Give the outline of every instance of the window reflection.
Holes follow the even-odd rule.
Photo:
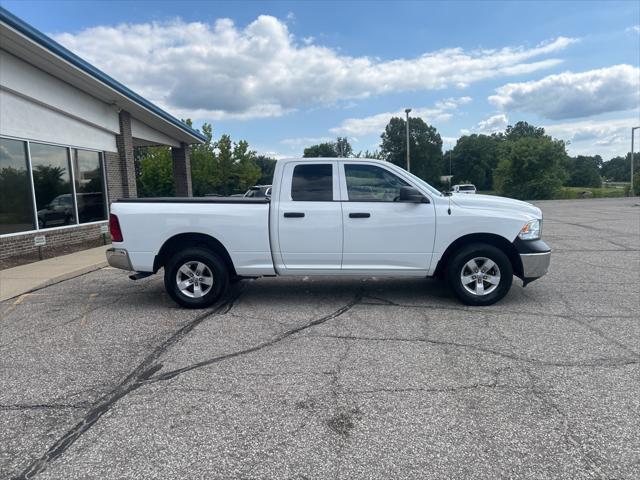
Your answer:
[[[35,228],[31,193],[25,142],[1,138],[0,143],[0,234],[5,234],[31,230]]]
[[[74,149],[73,154],[76,195],[79,220],[83,223],[104,220],[106,219],[106,205],[104,191],[103,175],[100,154],[97,152]]]
[[[44,228],[72,224],[76,224],[68,155],[68,149],[62,147],[31,143],[30,148],[39,228]]]

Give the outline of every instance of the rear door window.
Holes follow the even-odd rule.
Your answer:
[[[332,164],[301,164],[294,167],[292,178],[291,197],[293,201],[333,201],[333,168]]]

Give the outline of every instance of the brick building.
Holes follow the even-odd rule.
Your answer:
[[[0,259],[31,252],[38,247],[34,243],[45,241],[47,246],[75,243],[101,237],[107,222],[109,202],[119,198],[137,197],[133,149],[138,146],[161,145],[170,146],[173,152],[174,178],[177,196],[192,196],[189,146],[203,142],[204,136],[88,63],[4,9],[0,6]]]

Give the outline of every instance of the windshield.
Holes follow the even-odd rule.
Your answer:
[[[470,185],[462,185],[464,186],[460,186],[459,189],[461,191],[471,191],[475,190],[475,187]]]

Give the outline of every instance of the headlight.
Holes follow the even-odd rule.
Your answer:
[[[530,221],[522,227],[519,234],[519,238],[523,240],[533,240],[540,239],[541,237],[542,221],[538,219],[535,219]]]

